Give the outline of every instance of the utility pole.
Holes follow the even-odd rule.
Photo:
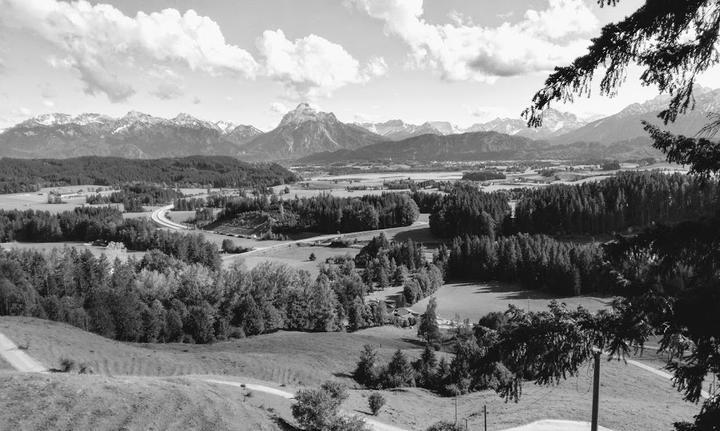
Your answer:
[[[457,396],[456,394],[454,399],[455,403],[455,424],[457,427],[458,421],[458,403]]]
[[[484,431],[487,431],[487,409],[486,405],[483,406],[484,422]]]
[[[593,391],[592,414],[591,431],[598,431],[598,420],[599,398],[599,391],[600,369],[600,361],[601,351],[597,349],[594,353],[594,368]]]

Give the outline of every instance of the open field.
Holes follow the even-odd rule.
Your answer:
[[[88,363],[96,373],[114,375],[168,376],[194,374],[209,374],[247,376],[278,383],[298,385],[316,385],[328,379],[341,378],[348,383],[353,383],[347,376],[354,368],[360,350],[364,344],[380,345],[382,355],[388,359],[397,348],[419,351],[420,347],[414,343],[415,331],[392,327],[374,328],[354,333],[316,333],[282,332],[206,345],[176,344],[133,344],[110,340],[62,323],[23,317],[0,317],[0,331],[18,344],[28,344],[27,353],[48,367],[57,367],[62,358],[70,358],[79,363]]]
[[[601,379],[599,421],[600,425],[618,431],[672,430],[674,421],[689,420],[699,412],[699,406],[683,401],[670,382],[645,371],[621,362],[614,361],[601,363]],[[458,418],[462,424],[467,417],[470,430],[483,430],[483,406],[488,405],[488,430],[500,430],[547,418],[583,421],[590,421],[592,393],[592,369],[588,367],[577,376],[561,382],[558,386],[541,387],[525,382],[520,402],[506,402],[491,390],[458,397]],[[454,399],[439,397],[423,389],[413,388],[382,392],[387,402],[377,419],[408,429],[421,430],[439,420],[454,421]],[[350,399],[346,405],[349,411],[368,412],[367,397],[372,391],[353,391]]]
[[[243,265],[249,270],[262,263],[270,261],[275,263],[288,265],[293,268],[305,270],[316,276],[319,272],[319,265],[332,257],[349,255],[353,257],[360,251],[360,247],[335,248],[320,246],[308,246],[302,244],[285,247],[276,248],[266,252],[260,252],[245,256],[241,254],[232,260]],[[316,261],[310,261],[309,257],[312,252],[316,257]]]
[[[91,185],[78,185],[61,187],[43,188],[36,192],[19,193],[9,194],[0,194],[0,209],[5,210],[25,210],[48,211],[53,213],[71,210],[86,203],[86,195],[95,194],[95,190],[99,187],[107,189],[106,187]],[[63,194],[62,203],[58,204],[48,204],[48,192],[55,191]],[[113,190],[101,191],[101,195],[112,193]]]
[[[513,304],[521,308],[537,311],[545,308],[552,299],[566,303],[569,307],[574,308],[580,305],[592,311],[596,311],[607,306],[610,298],[602,298],[589,296],[569,297],[562,297],[535,290],[525,290],[516,285],[510,284],[490,282],[491,283],[460,283],[446,284],[430,297],[437,298],[439,316],[445,319],[454,319],[457,314],[462,319],[469,318],[471,322],[476,322],[481,317],[492,311],[506,311],[508,304]],[[424,313],[430,298],[428,297],[410,307],[414,311]]]
[[[198,397],[197,418],[213,417],[223,419],[228,415],[246,415],[261,424],[264,418],[247,409],[234,410],[223,403],[215,403],[215,394],[227,400],[237,409],[247,397],[239,398],[244,389],[195,383],[195,379],[213,379],[255,382],[294,393],[297,388],[315,386],[327,379],[339,379],[353,386],[348,374],[354,367],[360,347],[366,343],[380,345],[384,362],[397,347],[416,355],[420,348],[411,342],[415,331],[386,327],[351,333],[299,333],[283,332],[210,345],[159,344],[149,345],[114,342],[63,324],[28,318],[2,317],[0,321],[0,331],[20,343],[29,343],[28,353],[48,364],[56,364],[62,356],[89,363],[100,376],[49,376],[0,378],[4,388],[26,387],[25,396],[50,407],[41,417],[59,421],[70,420],[54,407],[63,404],[79,420],[111,421],[124,416],[129,403],[113,398],[113,394],[121,398],[143,401],[132,407],[143,420],[151,420],[145,412],[169,415],[190,396]],[[600,424],[615,430],[670,429],[673,421],[690,419],[699,410],[698,406],[683,402],[669,381],[644,370],[616,361],[602,363]],[[458,416],[462,420],[467,417],[472,429],[481,429],[482,417],[479,413],[484,405],[488,405],[490,429],[501,429],[545,418],[576,420],[589,420],[592,372],[589,367],[557,386],[539,387],[526,382],[520,403],[506,403],[491,390],[458,397]],[[435,421],[454,418],[454,398],[440,398],[424,389],[382,390],[387,402],[377,419],[410,430],[422,430]],[[253,392],[251,403],[289,420],[289,401]],[[343,406],[349,413],[366,414],[368,390],[352,390],[350,400]],[[0,403],[15,403],[0,418],[21,417],[24,406],[18,405],[18,390],[1,391]],[[120,403],[111,416],[107,407],[84,412],[85,406],[94,405],[109,406],[116,402]],[[178,378],[156,378],[170,374],[190,374],[198,377]],[[218,406],[213,415],[205,412],[212,406]],[[99,418],[94,418],[95,411],[106,412]],[[120,376],[120,374],[146,376],[145,378]],[[30,404],[27,408],[39,408],[40,404]],[[102,428],[106,422],[95,422]]]
[[[108,255],[106,247],[99,246],[95,246],[89,243],[75,242],[42,242],[38,243],[18,242],[5,242],[0,244],[0,247],[8,249],[29,250],[33,250],[49,252],[53,249],[75,248],[79,251],[88,250],[92,252],[95,257],[106,254],[110,260],[114,260],[116,256],[122,260],[126,260],[131,257],[142,259],[146,252],[141,251],[136,251],[112,252]]]
[[[233,387],[216,385],[189,378],[168,378],[114,377],[70,374],[24,374],[0,372],[0,429],[7,430],[97,430],[101,429],[130,430],[168,430],[179,429],[202,430],[280,430],[271,413],[245,401],[244,392]]]

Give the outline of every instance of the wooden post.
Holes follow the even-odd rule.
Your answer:
[[[598,420],[599,398],[600,365],[600,361],[601,351],[594,351],[594,369],[593,390],[592,413],[591,431],[598,431]]]
[[[484,418],[484,431],[487,431],[487,408],[485,404],[483,408]]]

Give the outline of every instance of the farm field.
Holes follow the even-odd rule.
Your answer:
[[[0,194],[0,209],[5,210],[25,210],[48,211],[54,213],[71,210],[86,203],[86,195],[95,194],[95,190],[99,187],[107,189],[107,187],[91,185],[80,185],[76,186],[71,186],[43,188],[36,192],[5,194]],[[48,204],[48,192],[55,191],[65,195],[79,195],[70,197],[63,197],[63,203],[57,204]],[[102,195],[111,193],[113,190],[106,190],[101,192]]]
[[[455,319],[455,316],[459,316],[461,320],[467,318],[472,322],[477,322],[479,318],[493,311],[505,311],[509,303],[533,311],[545,309],[552,299],[566,303],[569,307],[574,308],[581,305],[591,311],[595,311],[607,307],[611,298],[603,298],[590,296],[562,297],[551,295],[541,291],[525,290],[516,285],[501,283],[491,282],[489,283],[456,283],[446,284],[431,296],[437,298],[438,308],[438,315],[444,319]],[[424,313],[430,298],[428,297],[410,307],[413,311]]]

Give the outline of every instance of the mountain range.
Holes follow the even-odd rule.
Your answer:
[[[182,113],[172,119],[165,119],[138,112],[132,111],[119,118],[91,113],[72,116],[65,114],[46,114],[22,122],[0,133],[0,156],[20,158],[64,158],[93,155],[100,156],[116,156],[130,158],[145,158],[176,157],[194,155],[236,155],[240,147],[263,132],[252,126],[231,124],[226,122],[210,123]]]
[[[644,103],[627,106],[615,114],[586,123],[572,114],[547,110],[542,128],[528,129],[522,119],[500,118],[463,129],[447,122],[431,121],[416,125],[394,120],[378,123],[349,124],[341,122],[332,113],[320,112],[303,103],[285,115],[275,129],[264,133],[253,126],[221,122],[207,122],[183,113],[170,120],[132,111],[119,119],[92,113],[73,116],[62,114],[49,114],[29,119],[0,132],[0,157],[31,158],[63,158],[90,155],[135,158],[179,157],[199,154],[232,156],[251,161],[272,160],[301,160],[305,162],[324,163],[354,160],[473,160],[551,158],[630,158],[658,156],[658,152],[649,146],[650,142],[640,123],[643,119],[658,124],[657,114],[667,105],[668,97],[658,97]],[[695,92],[696,107],[667,128],[676,133],[692,136],[707,122],[707,113],[720,111],[720,90],[697,88]]]

